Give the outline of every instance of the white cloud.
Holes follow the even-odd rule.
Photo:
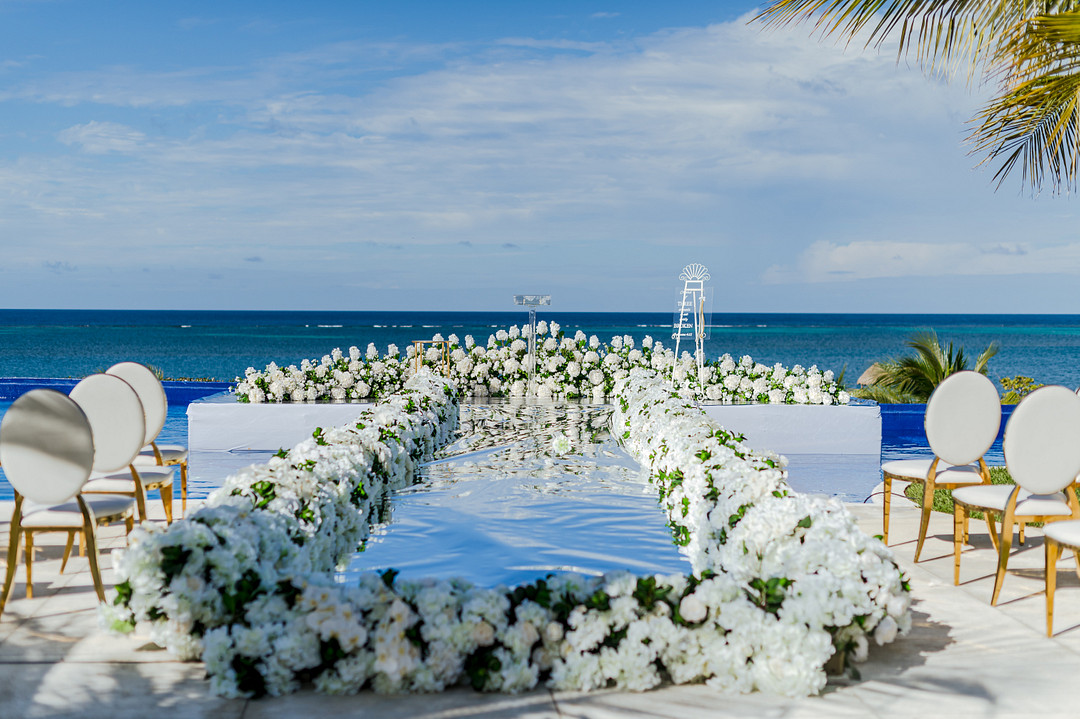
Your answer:
[[[573,284],[588,275],[598,302],[578,309],[667,307],[673,278],[687,261],[704,261],[733,296],[774,298],[802,310],[804,299],[785,293],[784,282],[846,285],[849,280],[926,274],[925,266],[958,267],[971,274],[999,274],[1008,267],[1077,272],[1069,205],[1053,216],[1026,200],[992,195],[988,173],[972,175],[959,139],[978,99],[895,65],[893,48],[869,54],[820,44],[803,28],[765,33],[742,19],[705,28],[684,28],[602,46],[512,38],[484,46],[336,43],[262,59],[242,67],[187,67],[163,74],[126,67],[57,74],[12,84],[0,100],[58,105],[78,121],[55,136],[72,149],[59,156],[25,155],[0,166],[0,223],[36,237],[42,256],[53,249],[91,276],[86,237],[108,238],[109,247],[132,249],[132,261],[181,269],[210,263],[226,272],[240,296],[259,306],[282,288],[265,277],[319,278],[320,288],[411,286],[476,293],[509,277],[524,285],[552,283],[584,296]],[[460,249],[462,241],[488,253],[482,261]],[[379,306],[383,299],[372,294],[357,296],[360,305]],[[1009,245],[1017,237],[1040,237],[1044,244]],[[255,278],[249,258],[263,258]],[[317,307],[317,296],[296,301]],[[100,157],[121,153],[124,163]]]
[[[76,145],[88,153],[99,154],[112,152],[131,153],[140,149],[145,139],[144,133],[117,123],[92,121],[87,123],[70,127],[60,132],[57,137],[63,144]]]
[[[905,242],[868,240],[841,244],[824,241],[815,242],[801,254],[794,265],[773,265],[765,271],[764,280],[769,283],[810,283],[841,282],[871,279],[913,277],[988,276],[1031,274],[1080,274],[1080,242],[1049,245],[1026,242],[1007,242],[988,244],[965,242]]]

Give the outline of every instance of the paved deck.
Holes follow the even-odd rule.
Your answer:
[[[144,638],[113,637],[98,629],[87,560],[73,557],[64,576],[58,574],[63,536],[41,536],[35,567],[35,599],[25,599],[24,570],[18,569],[13,597],[0,620],[0,717],[147,717],[162,709],[170,719],[189,717],[242,717],[246,719],[301,716],[440,717],[739,717],[1078,716],[1074,687],[1080,674],[1080,589],[1071,555],[1060,564],[1055,638],[1045,638],[1041,533],[1031,529],[1027,544],[1014,554],[998,608],[989,606],[995,560],[983,523],[972,522],[973,547],[965,552],[961,587],[952,585],[951,517],[935,513],[923,563],[912,564],[917,515],[914,507],[896,506],[892,527],[893,546],[912,583],[915,598],[913,631],[890,646],[872,649],[869,661],[859,666],[863,680],[833,680],[822,696],[793,700],[763,694],[724,696],[703,686],[669,687],[641,694],[613,691],[585,694],[539,690],[521,696],[483,695],[464,689],[422,696],[382,696],[367,692],[353,697],[328,697],[308,690],[288,697],[243,701],[212,697],[201,664],[177,662]],[[849,505],[869,533],[880,533],[880,506]],[[7,525],[12,503],[0,504],[0,542],[6,558]],[[120,546],[123,532],[113,529],[104,531],[103,546]],[[112,579],[107,552],[102,561],[106,583]]]

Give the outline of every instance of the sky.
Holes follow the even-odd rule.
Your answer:
[[[965,140],[971,120],[993,88],[931,78],[888,46],[878,50],[819,39],[808,25],[776,30],[751,21],[759,5],[739,0],[564,1],[444,0],[159,3],[58,0],[0,0],[0,308],[51,308],[338,310],[513,310],[512,294],[549,293],[558,311],[672,311],[685,264],[707,265],[714,312],[842,312],[1079,313],[1080,245],[1075,196],[1033,193],[1012,177],[1000,189]]]

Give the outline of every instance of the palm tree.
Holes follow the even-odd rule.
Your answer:
[[[1080,0],[776,0],[756,18],[769,26],[787,25],[816,17],[816,29],[824,36],[842,36],[850,40],[863,33],[868,46],[879,46],[892,36],[899,40],[899,56],[911,55],[931,72],[953,75],[962,70],[969,80],[981,73],[984,80],[999,83],[998,95],[975,117],[976,127],[969,138],[976,153],[986,155],[983,161],[1000,165],[994,176],[999,185],[1016,167],[1021,169],[1023,182],[1037,190],[1047,183],[1057,190],[1073,188],[1077,185],[1080,113]]]
[[[962,347],[954,348],[951,341],[943,348],[934,330],[912,336],[906,344],[914,350],[913,354],[879,363],[876,379],[860,396],[886,402],[891,397],[893,401],[926,402],[937,385],[947,377],[957,372],[968,370],[968,359]],[[979,355],[975,362],[974,371],[986,375],[988,362],[999,350],[998,344],[994,341]]]

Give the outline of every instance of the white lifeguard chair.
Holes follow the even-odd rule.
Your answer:
[[[680,279],[684,281],[684,287],[677,302],[673,320],[673,330],[672,337],[675,341],[675,359],[677,363],[680,355],[680,343],[682,339],[693,340],[695,347],[694,353],[697,367],[699,384],[702,383],[704,364],[704,342],[710,332],[706,316],[708,300],[704,282],[711,278],[706,266],[698,263],[686,265],[680,274]]]

